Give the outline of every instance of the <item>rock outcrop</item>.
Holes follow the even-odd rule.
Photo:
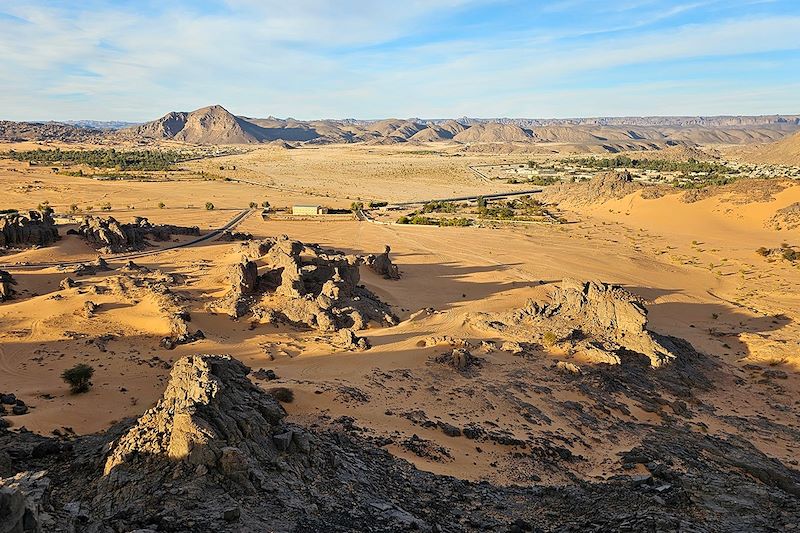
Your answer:
[[[314,244],[307,244],[282,236],[278,238],[247,243],[245,253],[246,257],[257,260],[264,265],[259,273],[255,262],[248,260],[233,267],[229,276],[230,289],[222,299],[211,304],[212,309],[221,310],[236,318],[243,316],[250,309],[256,319],[266,323],[279,320],[324,331],[337,331],[344,328],[358,330],[366,328],[371,321],[385,326],[397,324],[397,318],[386,304],[360,283],[359,267],[365,262],[362,257],[324,249]]]
[[[8,300],[12,298],[15,291],[14,291],[13,287],[16,283],[11,274],[5,271],[0,270],[0,302]]]
[[[47,504],[46,497],[50,484],[45,471],[37,472],[23,472],[7,479],[0,479],[0,533],[47,533],[53,525],[52,520],[42,512],[43,506]]]
[[[714,437],[681,423],[643,424],[641,437],[631,444],[619,446],[618,463],[631,472],[599,481],[590,479],[549,486],[538,479],[517,485],[498,485],[488,481],[474,483],[419,470],[376,446],[375,440],[346,416],[329,427],[304,428],[286,422],[279,403],[247,379],[248,368],[227,356],[199,355],[178,360],[160,401],[135,422],[125,421],[103,433],[65,438],[44,437],[25,430],[0,432],[0,497],[0,532],[45,531],[49,533],[161,531],[165,532],[322,531],[340,532],[437,531],[679,531],[764,531],[792,529],[800,516],[800,473],[755,448],[750,442],[738,436]],[[563,439],[537,439],[515,451],[522,464],[547,463],[549,472],[582,461],[563,446]],[[633,384],[620,366],[603,366],[563,377],[610,401],[608,385],[616,392]],[[424,427],[437,427],[449,437],[515,447],[526,444],[510,434],[475,423],[462,425],[427,420]],[[431,442],[414,435],[402,444],[423,453],[432,451]],[[593,417],[576,402],[560,402],[571,406],[589,428]],[[652,396],[654,388],[644,386],[641,397]],[[525,404],[530,416],[537,415],[532,405]],[[662,373],[638,368],[652,377]]]
[[[653,367],[659,367],[675,360],[679,351],[672,339],[647,330],[647,310],[642,300],[619,286],[592,281],[586,282],[566,279],[553,290],[549,302],[544,303],[529,301],[525,307],[504,315],[488,315],[478,322],[485,328],[500,332],[504,340],[525,343],[532,342],[544,346],[556,344],[569,345],[570,351],[582,353],[589,362],[619,364],[623,358],[642,357]]]
[[[386,245],[383,253],[376,255],[369,255],[364,259],[367,266],[377,274],[384,277],[386,279],[400,279],[400,273],[398,267],[394,264],[389,256],[391,249],[389,245]]]
[[[143,249],[148,243],[148,239],[159,241],[170,240],[173,235],[199,235],[199,227],[189,227],[152,224],[146,218],[136,217],[132,223],[122,224],[112,217],[105,218],[90,216],[85,216],[79,228],[71,231],[85,238],[89,244],[105,253],[117,253]]]
[[[538,309],[538,314],[545,317],[557,316],[561,319],[571,321],[583,332],[616,344],[625,349],[646,355],[650,360],[651,366],[657,367],[670,362],[676,358],[673,347],[659,339],[647,329],[647,310],[642,300],[619,286],[589,281],[564,280],[551,296],[553,302]]]
[[[50,245],[60,238],[53,217],[53,210],[48,207],[40,211],[29,211],[28,216],[17,214],[0,215],[0,248],[24,248],[37,246],[42,247]]]
[[[224,474],[243,474],[246,480],[249,468],[260,462],[269,462],[278,454],[273,442],[273,428],[286,415],[279,403],[253,385],[247,377],[249,369],[240,362],[228,356],[200,355],[181,358],[173,367],[167,387],[158,403],[144,414],[132,428],[119,440],[106,461],[104,471],[110,486],[118,487],[128,482],[123,470],[136,474],[152,465],[173,470],[184,470],[188,473],[200,465]],[[181,468],[190,465],[190,470]]]
[[[211,308],[225,312],[233,318],[239,318],[245,315],[248,311],[253,302],[253,297],[257,292],[259,284],[258,265],[253,261],[245,261],[233,265],[228,276],[229,289],[225,295],[221,300],[212,303]]]

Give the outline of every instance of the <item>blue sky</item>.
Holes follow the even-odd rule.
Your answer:
[[[309,118],[458,117],[567,117],[588,116],[800,113],[800,0],[605,0],[337,0],[120,0],[112,1],[0,0],[0,120],[149,120],[172,110],[188,110],[217,103],[240,115]]]

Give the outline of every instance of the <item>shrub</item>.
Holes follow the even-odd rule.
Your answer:
[[[364,206],[362,202],[353,202],[350,207],[350,210],[355,213],[356,212],[362,210]]]
[[[439,220],[439,226],[453,226],[464,227],[472,225],[472,220],[467,218],[459,217],[454,218],[443,218]]]
[[[402,215],[404,216],[399,217],[397,221],[397,224],[409,224],[410,222],[410,220],[408,216]]]
[[[113,208],[112,207],[110,202],[106,202],[100,205],[100,209],[104,211],[109,211]]]
[[[759,247],[756,251],[757,254],[764,257],[768,256],[770,254],[770,250],[764,247]]]
[[[551,346],[555,345],[558,339],[554,332],[550,331],[548,331],[544,333],[543,337],[543,341],[546,347],[547,346]]]
[[[166,206],[164,202],[159,202],[158,205],[159,209],[164,209]]]
[[[205,205],[205,209],[208,210],[214,210],[215,208],[214,204],[211,202],[206,202]]]
[[[64,371],[61,376],[64,381],[69,384],[71,392],[75,394],[87,392],[91,386],[91,379],[94,373],[94,369],[90,366],[82,363]]]
[[[277,387],[269,390],[268,393],[274,398],[280,402],[285,403],[291,403],[294,399],[294,394],[292,390],[288,388],[284,387]]]
[[[249,203],[249,207],[252,209],[257,207],[258,206],[257,202],[252,201]]]
[[[265,200],[261,204],[262,208],[267,209],[270,207],[270,202]]]

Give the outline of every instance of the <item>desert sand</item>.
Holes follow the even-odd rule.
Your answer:
[[[757,196],[744,187],[718,187],[688,202],[682,190],[651,197],[639,191],[617,198],[582,201],[579,187],[554,205],[566,224],[490,224],[464,228],[392,224],[401,212],[374,212],[371,221],[344,214],[314,217],[261,216],[260,202],[267,200],[275,208],[312,203],[345,210],[354,201],[402,202],[505,192],[526,188],[479,176],[470,165],[525,163],[529,156],[456,152],[437,142],[421,150],[418,146],[324,145],[289,149],[264,145],[236,155],[181,163],[184,171],[161,181],[103,181],[60,174],[21,162],[0,160],[0,176],[5,192],[2,205],[26,211],[47,202],[59,216],[77,203],[78,213],[57,220],[61,239],[51,246],[8,252],[0,258],[0,268],[14,276],[14,298],[0,304],[0,391],[25,400],[27,414],[6,417],[14,430],[22,427],[39,434],[91,435],[140,414],[159,399],[177,360],[196,354],[227,354],[251,367],[258,386],[291,388],[294,400],[283,404],[291,424],[341,428],[366,438],[424,471],[503,486],[569,483],[576,478],[600,483],[631,471],[618,455],[644,443],[653,427],[677,424],[688,431],[718,438],[743,438],[766,456],[796,467],[799,454],[797,431],[800,378],[800,270],[795,263],[757,254],[756,249],[800,244],[800,229],[774,223],[776,213],[800,201],[800,184],[790,182]],[[349,254],[378,254],[388,245],[401,279],[387,279],[361,265],[361,283],[396,314],[397,325],[375,325],[355,332],[372,346],[366,351],[340,345],[338,333],[245,315],[235,319],[212,307],[228,295],[230,271],[249,253],[248,243],[281,236]],[[573,377],[586,369],[609,367],[608,360],[565,337],[538,344],[492,325],[532,301],[544,302],[565,279],[594,280],[620,286],[645,303],[649,332],[688,341],[694,349],[679,366],[683,389],[658,384],[665,370],[647,367],[629,388],[609,393]],[[178,236],[131,253],[104,253],[70,230],[78,228],[86,206],[112,205],[91,215],[126,221],[142,216],[154,223],[197,227],[203,236],[247,212],[231,230],[249,235],[248,241]],[[164,304],[164,284],[173,303],[191,315],[190,331],[201,330],[204,337],[165,350],[162,340],[174,329],[172,308]],[[71,394],[60,374],[79,362],[94,366],[93,387],[85,394]],[[478,362],[464,370],[439,361],[456,349],[466,349]],[[111,269],[76,273],[76,264],[93,262],[101,254]],[[148,273],[124,267],[131,259]],[[471,428],[482,436],[464,438]],[[268,369],[277,379],[263,378]]]

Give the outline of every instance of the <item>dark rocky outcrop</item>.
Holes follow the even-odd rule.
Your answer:
[[[0,270],[0,302],[8,300],[12,298],[15,291],[14,291],[13,287],[16,283],[11,274],[5,271]]]
[[[86,216],[79,227],[75,232],[85,238],[89,244],[105,253],[117,253],[143,249],[148,243],[148,239],[159,241],[170,240],[173,235],[199,235],[199,228],[170,225],[151,224],[146,218],[136,217],[132,223],[120,223],[112,217],[105,218],[90,216]]]
[[[0,215],[0,248],[25,248],[37,246],[42,247],[51,245],[60,238],[53,217],[53,210],[48,207],[40,211],[29,211],[27,216],[15,213],[6,215]]]

